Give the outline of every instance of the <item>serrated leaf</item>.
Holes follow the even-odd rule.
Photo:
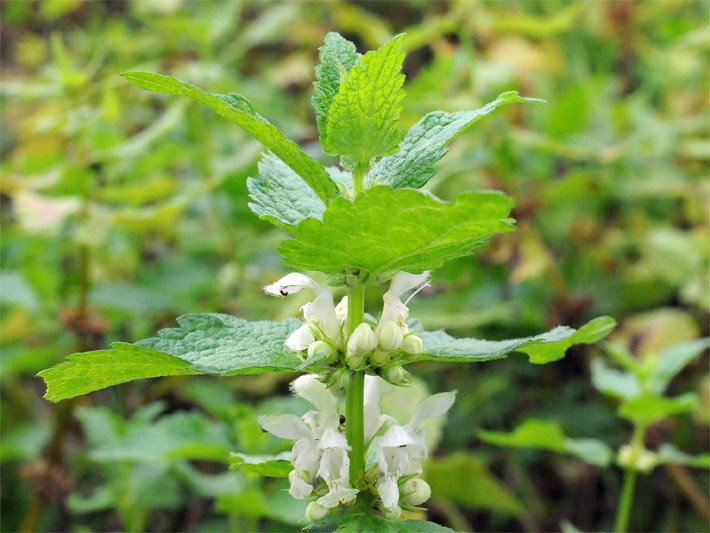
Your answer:
[[[334,531],[344,533],[364,533],[368,532],[389,533],[437,533],[452,532],[453,530],[432,522],[421,520],[389,520],[372,513],[349,513],[338,515],[330,515],[310,526],[317,531],[325,529],[330,531],[335,526]]]
[[[575,456],[588,463],[603,467],[609,466],[612,458],[612,450],[603,442],[596,439],[575,439],[566,437],[561,428],[556,422],[532,418],[526,420],[510,433],[480,430],[478,434],[481,439],[492,444],[508,447],[541,449]]]
[[[338,198],[325,210],[322,222],[307,218],[292,230],[295,240],[282,241],[279,250],[285,263],[294,268],[305,270],[317,270],[329,273],[357,270],[375,275],[397,271],[420,272],[437,267],[451,259],[466,255],[485,244],[496,232],[511,231],[511,221],[507,217],[513,204],[512,199],[497,192],[481,192],[460,194],[453,202],[444,202],[430,195],[412,190],[394,190],[380,185],[364,191],[352,202],[344,198]]]
[[[401,48],[404,35],[399,35],[377,50],[366,53],[357,65],[351,69],[346,79],[341,83],[338,91],[330,106],[323,148],[329,154],[338,155],[362,168],[366,168],[372,158],[393,153],[397,148],[400,139],[399,120],[404,94],[402,87],[404,80],[401,68],[405,55]]]
[[[610,368],[599,358],[592,360],[591,369],[591,377],[593,386],[602,393],[625,399],[633,398],[641,393],[641,385],[636,375],[629,372],[624,372]]]
[[[269,151],[262,155],[258,168],[259,174],[257,178],[247,178],[247,185],[251,202],[247,205],[258,216],[282,227],[294,226],[306,218],[320,219],[325,207],[313,190],[289,167]]]
[[[230,470],[238,469],[246,473],[267,477],[287,477],[289,473],[293,468],[290,458],[291,456],[290,452],[284,452],[277,455],[263,455],[257,456],[238,453],[232,453],[230,456]]]
[[[643,425],[648,425],[653,424],[673,415],[691,412],[696,408],[698,399],[696,394],[692,393],[687,393],[673,398],[669,398],[650,393],[648,393],[633,398],[621,404],[618,410],[619,416],[627,420]]]
[[[186,96],[202,104],[237,124],[248,133],[263,144],[303,179],[325,204],[338,195],[337,186],[330,178],[322,165],[305,153],[292,141],[287,139],[278,128],[256,112],[252,105],[246,98],[235,94],[225,95],[206,92],[190,84],[173,77],[147,72],[127,72],[122,75],[129,83],[146,90],[168,94]]]
[[[564,326],[560,326],[542,334],[531,337],[498,341],[481,340],[472,338],[454,338],[442,331],[424,332],[416,334],[422,339],[424,346],[423,352],[411,358],[408,362],[412,362],[424,360],[460,362],[478,362],[503,358],[513,351],[528,354],[531,363],[540,364],[548,363],[562,358],[569,347],[576,344],[591,344],[598,341],[608,335],[617,323],[611,317],[598,317],[577,330]]]
[[[312,99],[312,103],[315,111],[317,125],[320,135],[321,144],[326,145],[327,129],[329,111],[335,97],[338,93],[342,82],[347,76],[348,72],[360,61],[361,55],[357,52],[354,44],[335,32],[330,32],[325,36],[324,43],[319,49],[320,64],[315,67],[316,81],[314,85],[315,93]]]
[[[663,393],[672,379],[684,368],[710,347],[710,338],[704,338],[683,343],[664,350],[659,356],[649,377],[648,383],[652,390],[659,394]]]
[[[386,184],[394,188],[419,188],[425,185],[435,173],[433,165],[449,151],[448,144],[466,129],[480,119],[507,104],[518,102],[543,102],[543,100],[521,97],[513,90],[500,95],[494,100],[477,110],[455,112],[435,111],[427,114],[410,129],[400,144],[397,152],[380,160],[373,166],[366,179],[366,184],[374,185],[380,183]]]
[[[702,468],[710,468],[710,454],[706,453],[695,456],[687,454],[679,450],[669,443],[665,443],[660,446],[657,453],[658,462],[664,464],[679,464]]]
[[[163,329],[156,337],[133,344],[125,343],[113,343],[111,349],[69,355],[67,361],[39,373],[48,386],[45,398],[51,401],[59,401],[137,379],[178,375],[201,374],[228,375],[261,373],[282,370],[296,370],[302,362],[299,356],[284,345],[285,338],[301,324],[299,320],[291,319],[281,323],[265,321],[250,322],[223,314],[190,314],[178,318],[179,328]]]
[[[463,453],[457,453],[447,457],[438,459],[432,459],[427,462],[424,476],[431,487],[433,495],[437,498],[445,499],[462,506],[475,509],[484,509],[514,515],[518,515],[521,511],[521,504],[510,491],[493,476],[479,459],[471,455]]]

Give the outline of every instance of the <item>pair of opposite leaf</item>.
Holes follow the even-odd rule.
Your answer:
[[[506,103],[529,101],[513,92],[505,93],[479,110],[449,113],[440,111],[430,113],[412,127],[400,142],[398,121],[402,98],[402,35],[377,50],[360,56],[352,44],[333,32],[320,50],[321,63],[317,68],[314,103],[318,125],[325,150],[340,157],[344,168],[326,168],[270,124],[243,96],[211,94],[170,76],[140,72],[123,75],[130,83],[151,91],[188,96],[236,123],[268,148],[259,166],[259,176],[249,181],[252,211],[292,233],[294,238],[283,242],[279,250],[285,263],[301,270],[317,270],[330,275],[335,284],[342,284],[355,272],[361,282],[385,281],[400,271],[418,273],[435,268],[451,259],[469,254],[498,232],[512,231],[512,199],[498,192],[461,193],[451,204],[412,188],[423,186],[435,172],[433,166],[448,150],[448,144],[467,127]],[[69,356],[68,361],[40,373],[48,384],[47,399],[57,401],[135,379],[173,375],[202,374],[228,375],[303,370],[303,360],[283,343],[303,322],[294,318],[281,323],[265,321],[251,322],[220,314],[195,314],[178,318],[180,327],[161,331],[158,337],[133,344],[115,342],[110,349]],[[597,342],[614,328],[613,318],[601,317],[576,330],[561,326],[538,336],[502,341],[455,339],[442,332],[418,332],[424,346],[421,353],[407,361],[430,360],[469,362],[502,358],[512,351],[527,353],[534,364],[558,360],[572,344]],[[365,190],[352,199],[353,180],[362,178]]]

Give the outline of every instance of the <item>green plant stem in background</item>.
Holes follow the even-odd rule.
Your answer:
[[[351,376],[346,393],[346,438],[351,447],[350,456],[350,477],[352,486],[356,486],[364,472],[364,371],[354,371]],[[364,299],[365,285],[359,284],[348,289],[348,335],[352,334],[353,330],[364,321]]]
[[[620,496],[615,527],[615,533],[622,533],[627,530],[635,486],[638,473],[634,468],[626,467],[625,470],[623,487]],[[643,448],[644,442],[645,426],[641,425],[635,425],[632,441],[632,446],[634,450],[639,450]]]

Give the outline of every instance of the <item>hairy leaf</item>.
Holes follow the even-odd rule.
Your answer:
[[[478,110],[454,112],[435,111],[426,115],[411,128],[402,141],[397,152],[382,159],[375,164],[367,176],[366,184],[384,183],[396,189],[405,187],[418,188],[424,186],[435,173],[433,165],[449,151],[448,144],[468,127],[500,107],[514,102],[543,102],[538,99],[521,97],[514,90],[502,94]]]
[[[289,140],[272,124],[257,113],[249,101],[242,96],[234,94],[224,95],[206,92],[188,83],[179,80],[174,77],[145,72],[127,72],[122,75],[130,83],[146,90],[168,94],[186,96],[201,103],[212,110],[234,122],[267,147],[279,158],[292,169],[309,185],[322,201],[326,204],[338,194],[337,187],[321,164],[301,150],[294,142]]]
[[[534,448],[569,454],[577,457],[588,463],[603,467],[609,466],[612,458],[611,449],[603,442],[596,439],[573,439],[565,436],[560,426],[555,422],[531,418],[525,421],[510,433],[487,431],[479,431],[479,436],[482,440],[499,446],[523,448]]]
[[[178,320],[180,327],[161,330],[157,336],[134,344],[114,343],[110,349],[70,355],[65,362],[43,371],[39,374],[47,384],[46,399],[53,401],[59,401],[137,379],[190,374],[212,374],[221,375],[252,374],[283,370],[296,370],[302,362],[298,355],[284,345],[285,338],[301,324],[299,320],[291,319],[281,323],[265,321],[250,322],[221,314],[193,314],[181,316]]]
[[[316,81],[314,85],[315,93],[312,99],[312,103],[315,111],[317,125],[320,135],[321,144],[326,146],[327,128],[329,117],[329,111],[335,97],[338,93],[342,82],[346,77],[351,68],[360,61],[361,55],[357,52],[354,44],[335,32],[330,32],[325,37],[323,46],[319,47],[319,54],[320,64],[315,67]]]
[[[357,270],[377,275],[403,270],[411,272],[418,272],[437,267],[451,259],[466,255],[483,245],[497,232],[511,231],[512,222],[507,217],[514,202],[508,197],[495,192],[462,193],[451,203],[442,201],[430,195],[411,190],[395,190],[381,186],[364,191],[352,202],[343,198],[336,199],[325,211],[322,222],[311,219],[304,220],[292,230],[295,240],[283,241],[279,249],[285,263],[294,268],[308,270],[317,270],[328,273]]]
[[[330,515],[320,521],[316,522],[312,527],[317,531],[325,530],[343,533],[360,533],[367,532],[390,533],[437,533],[452,532],[453,530],[429,521],[421,520],[389,520],[372,513],[351,513],[336,515]]]
[[[442,331],[417,333],[424,343],[424,352],[411,358],[408,362],[425,360],[463,362],[477,362],[503,358],[513,351],[528,354],[531,363],[542,364],[551,362],[562,358],[569,347],[576,344],[592,344],[607,336],[615,326],[615,320],[609,317],[598,317],[577,330],[564,326],[560,326],[542,334],[531,337],[498,341],[481,340],[472,338],[455,339]]]
[[[368,52],[350,71],[347,77],[341,84],[330,107],[323,147],[327,153],[342,156],[349,166],[366,167],[372,158],[393,153],[397,148],[400,139],[399,120],[404,94],[402,87],[404,80],[401,68],[405,55],[401,48],[404,36],[400,34],[376,51]]]

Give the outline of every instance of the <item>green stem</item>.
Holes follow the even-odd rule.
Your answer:
[[[363,190],[364,178],[367,173],[368,169],[367,168],[357,167],[353,172],[353,195],[356,196]]]
[[[351,447],[350,456],[350,482],[355,487],[364,474],[365,453],[364,444],[364,371],[354,371],[351,376],[346,393],[346,438]],[[350,335],[358,325],[364,321],[364,285],[359,284],[348,289],[348,334]]]
[[[615,527],[615,533],[623,533],[627,531],[637,476],[638,472],[633,468],[626,467],[625,471],[623,487],[620,496]],[[644,446],[645,426],[641,425],[635,425],[631,445],[634,450],[641,450]]]

